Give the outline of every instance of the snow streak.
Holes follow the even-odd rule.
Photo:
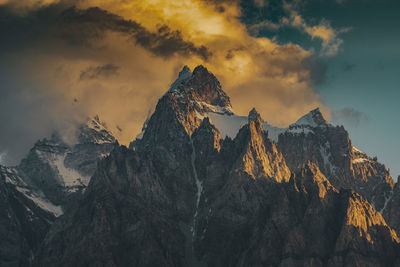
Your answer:
[[[203,190],[203,186],[202,182],[198,179],[198,176],[195,164],[196,156],[196,152],[194,144],[192,139],[190,136],[190,142],[192,147],[191,162],[193,170],[193,174],[195,179],[197,190],[196,208],[195,211],[193,219],[192,234],[194,238],[195,234],[196,226],[197,221],[198,211],[199,206],[201,197]]]

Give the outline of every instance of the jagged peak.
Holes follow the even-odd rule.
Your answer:
[[[220,132],[219,131],[212,122],[209,117],[205,117],[202,121],[200,125],[195,131],[196,132],[202,131],[205,130],[209,132],[211,132],[215,135],[221,136]]]
[[[296,181],[302,183],[306,186],[306,190],[311,192],[313,191],[318,194],[320,198],[324,198],[329,191],[338,192],[336,188],[332,186],[328,179],[324,175],[320,170],[317,164],[312,162],[308,161],[303,167],[300,173],[300,180]]]
[[[100,117],[96,114],[93,118],[88,117],[86,123],[81,125],[79,132],[78,139],[80,143],[95,143],[99,144],[106,143],[114,143],[116,140],[111,130],[107,126],[105,122],[101,121]]]
[[[99,115],[96,114],[93,118],[88,117],[87,119],[86,126],[89,128],[96,130],[96,131],[103,130],[110,131],[107,129],[107,125],[102,121],[100,119]]]
[[[173,94],[176,98],[181,99],[186,99],[192,100],[200,104],[205,104],[227,108],[231,107],[230,99],[226,93],[222,89],[220,84],[218,80],[206,67],[199,65],[191,72],[189,66],[184,66],[175,82],[173,82],[168,92]]]
[[[249,113],[248,118],[248,122],[250,126],[250,130],[254,128],[256,131],[256,132],[260,133],[264,132],[264,130],[262,120],[260,115],[256,110],[254,107]]]
[[[182,88],[184,84],[188,82],[192,77],[192,72],[191,72],[189,67],[185,65],[179,73],[178,78],[172,83],[168,92],[171,92],[176,95],[179,95],[183,92],[179,92],[184,88]]]
[[[348,196],[348,201],[346,215],[346,225],[350,225],[357,228],[359,230],[360,236],[364,236],[372,243],[374,242],[373,237],[370,233],[370,229],[374,227],[379,227],[386,228],[392,240],[396,241],[398,244],[400,241],[395,231],[389,227],[380,212],[377,212],[371,204],[364,197],[352,190],[350,190],[346,192]]]
[[[303,126],[316,127],[324,125],[328,125],[328,123],[323,116],[319,108],[315,108],[317,109],[312,110],[308,113],[303,116],[294,123],[295,124],[290,125],[290,127]]]
[[[306,175],[310,176],[314,181],[322,182],[326,182],[327,183],[331,186],[328,180],[325,176],[320,170],[318,164],[315,163],[310,161],[307,161],[302,170],[305,176]]]
[[[249,122],[252,121],[256,121],[261,120],[261,116],[260,115],[254,107],[249,113],[248,118]]]
[[[193,75],[195,76],[206,75],[210,75],[215,76],[210,72],[209,72],[207,68],[202,65],[198,65],[193,71]]]
[[[259,114],[254,107],[249,113],[248,118],[248,124],[247,124],[240,128],[239,132],[233,141],[241,147],[241,149],[244,148],[243,153],[241,156],[241,168],[254,179],[263,178],[270,178],[278,182],[288,182],[290,178],[291,174],[282,155],[278,150],[275,144],[268,136],[267,132],[265,132],[260,114]]]
[[[186,64],[182,69],[179,74],[179,78],[180,77],[188,73],[191,73],[191,70],[190,69]]]
[[[202,141],[200,141],[202,148],[199,150],[207,149],[206,147],[212,146],[216,151],[220,151],[221,147],[221,135],[217,128],[211,123],[208,117],[205,117],[198,128],[195,130],[192,136],[196,143],[200,140]]]

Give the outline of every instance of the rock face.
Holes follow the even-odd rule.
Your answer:
[[[40,190],[31,187],[22,179],[21,174],[14,168],[9,168],[0,166],[0,266],[29,266],[34,258],[34,256],[51,224],[56,218],[62,214],[62,209],[48,201]]]
[[[399,217],[400,211],[400,176],[399,176],[396,184],[395,185],[393,190],[389,195],[385,195],[385,203],[383,208],[381,212],[383,213],[384,217],[389,224],[393,228],[398,232],[400,231],[400,215]]]
[[[385,202],[385,198],[391,194],[394,184],[389,172],[384,165],[369,157],[363,152],[355,148],[351,143],[348,132],[341,126],[334,126],[327,123],[318,108],[301,118],[295,123],[289,126],[286,131],[279,135],[278,148],[283,154],[290,169],[295,172],[301,168],[309,161],[318,165],[323,173],[336,188],[352,189],[367,198],[375,207],[379,212],[383,209]]]
[[[53,224],[35,257],[34,265],[39,266],[396,266],[399,262],[399,238],[376,209],[383,205],[378,199],[394,186],[390,176],[383,166],[352,146],[347,132],[341,127],[334,127],[326,122],[319,110],[314,110],[287,129],[273,128],[263,121],[254,108],[245,119],[233,113],[228,96],[223,92],[217,78],[200,65],[192,73],[186,66],[167,93],[159,100],[155,112],[145,124],[142,134],[127,148],[117,145],[109,156],[101,160],[76,208],[70,209]],[[376,186],[373,190],[366,188]]]
[[[0,266],[29,266],[32,262],[37,251],[52,223],[67,210],[74,207],[88,183],[97,166],[97,160],[108,155],[115,145],[116,141],[97,116],[78,128],[77,143],[73,146],[67,145],[57,133],[53,134],[51,138],[38,141],[20,165],[15,167],[8,167],[0,166],[0,211],[1,215],[0,226]]]

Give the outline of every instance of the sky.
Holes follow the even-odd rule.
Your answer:
[[[120,142],[127,144],[138,134],[144,121],[185,64],[192,68],[202,63],[219,78],[224,89],[231,97],[234,110],[239,114],[247,114],[252,107],[256,107],[266,121],[277,126],[287,126],[317,106],[332,123],[344,126],[349,131],[353,144],[371,156],[375,156],[390,169],[394,179],[400,174],[399,156],[400,144],[396,133],[400,132],[398,99],[400,95],[400,37],[398,30],[400,23],[396,11],[400,9],[400,2],[392,0],[290,0],[284,1],[262,0],[180,0],[174,1],[152,0],[0,0],[0,119],[2,123],[0,134],[0,164],[17,164],[37,140],[49,135],[56,130],[62,132],[67,142],[74,142],[73,134],[76,126],[97,113],[111,129],[121,128],[123,132],[117,131]]]

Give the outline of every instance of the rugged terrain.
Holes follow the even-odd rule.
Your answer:
[[[10,167],[0,166],[0,211],[1,215],[0,230],[0,266],[29,266],[35,258],[35,254],[47,232],[56,219],[63,215],[64,211],[75,208],[90,179],[96,168],[98,160],[107,156],[116,144],[116,140],[101,122],[97,116],[79,127],[77,134],[77,142],[73,145],[69,145],[64,142],[59,133],[55,133],[48,139],[39,140],[21,162],[20,166]]]
[[[399,238],[397,232],[400,228],[400,186],[395,184],[385,166],[353,146],[346,129],[329,124],[317,108],[286,128],[276,128],[264,121],[254,108],[247,117],[234,114],[228,95],[223,91],[217,78],[201,65],[191,71],[186,66],[170,88],[160,99],[152,116],[145,122],[142,133],[127,148],[118,144],[110,131],[96,117],[80,128],[76,145],[68,145],[56,134],[50,138],[38,142],[17,168],[1,168],[0,212],[5,214],[0,224],[0,265],[9,266],[290,266],[400,266]]]

